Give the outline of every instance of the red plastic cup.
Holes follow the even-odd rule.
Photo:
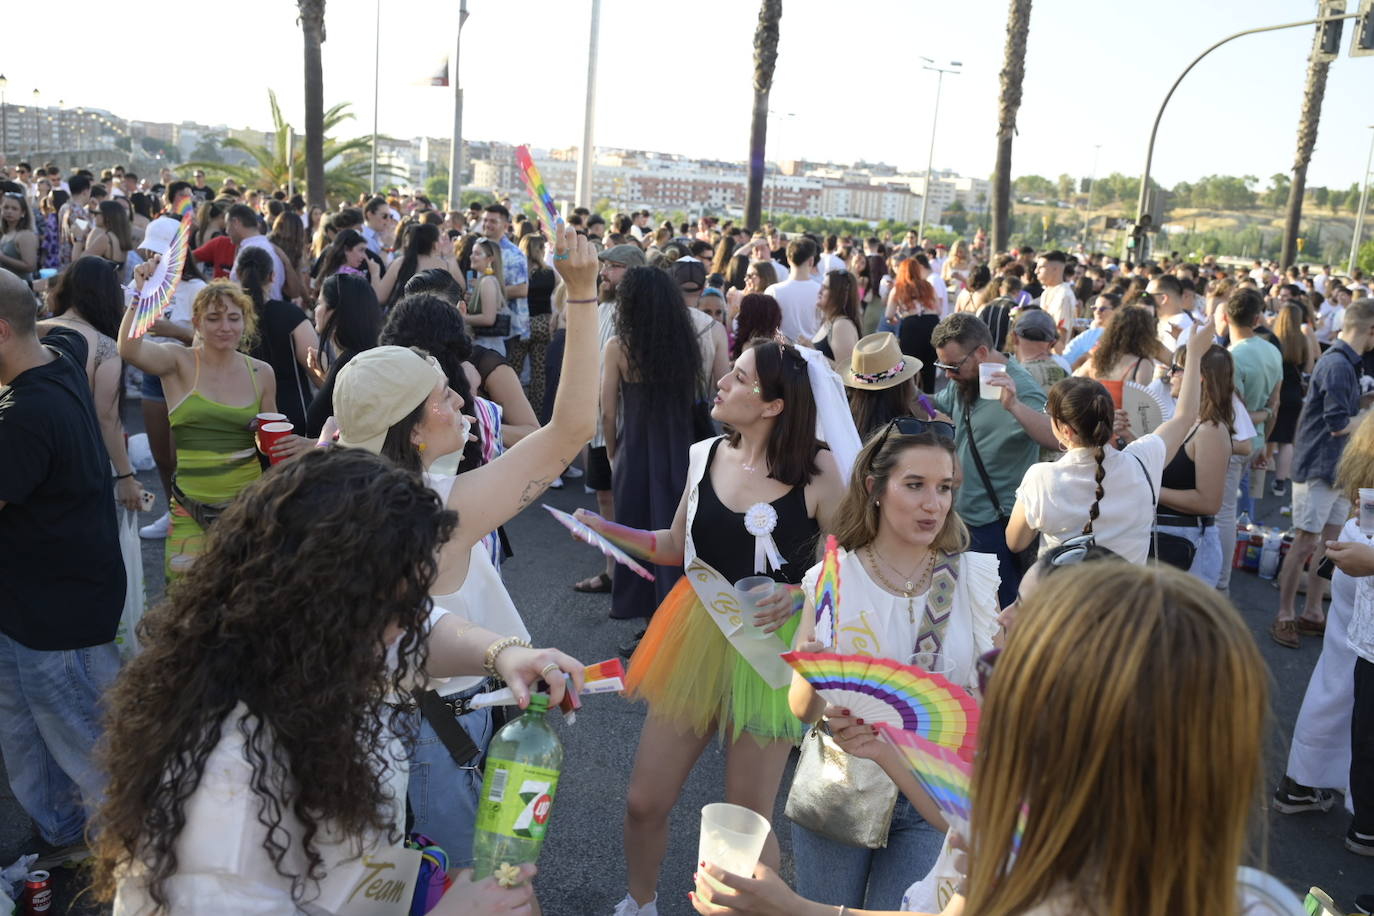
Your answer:
[[[1116,409],[1123,409],[1123,394],[1124,384],[1123,380],[1099,380],[1101,384],[1105,387],[1111,396]]]
[[[293,433],[294,425],[289,422],[275,421],[261,424],[257,430],[256,437],[258,449],[269,458],[270,465],[278,463],[281,459],[273,455],[271,451],[276,442]]]
[[[255,415],[255,430],[265,424],[273,422],[285,422],[289,420],[285,414],[272,412],[263,412]]]

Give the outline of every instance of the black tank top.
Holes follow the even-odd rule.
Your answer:
[[[1164,469],[1161,479],[1161,488],[1184,490],[1196,489],[1196,466],[1194,460],[1187,455],[1186,446],[1201,426],[1195,426],[1188,435],[1172,460]],[[1183,512],[1160,505],[1159,512],[1168,514],[1189,516],[1195,514]]]
[[[711,482],[710,469],[723,438],[711,445],[706,468],[698,487],[698,503],[692,526],[692,536],[698,555],[731,583],[756,574],[753,567],[756,539],[745,529],[743,513],[734,512],[722,504]],[[782,571],[773,570],[770,575],[777,581],[796,585],[814,562],[814,554],[819,532],[818,522],[808,516],[804,488],[797,485],[771,504],[779,517],[772,536],[785,562]]]

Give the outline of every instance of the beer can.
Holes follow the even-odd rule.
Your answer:
[[[26,916],[33,914],[45,914],[50,912],[52,908],[52,893],[49,872],[37,869],[26,876],[22,902],[23,906],[22,913]]]

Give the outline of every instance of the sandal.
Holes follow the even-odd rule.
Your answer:
[[[612,591],[612,581],[610,576],[604,571],[598,575],[578,582],[572,586],[573,590],[582,593],[606,594]]]
[[[1324,619],[1320,621],[1315,621],[1299,616],[1296,620],[1296,630],[1301,635],[1320,636],[1324,636],[1326,627],[1326,622]]]
[[[1295,621],[1291,619],[1285,620],[1276,620],[1269,629],[1269,634],[1273,641],[1284,647],[1294,649],[1301,648],[1301,639]]]

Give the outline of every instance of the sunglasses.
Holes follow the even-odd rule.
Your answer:
[[[933,363],[934,367],[942,371],[953,373],[957,373],[972,355],[972,351],[964,356],[957,364],[949,364],[936,361]]]
[[[1068,538],[1045,554],[1052,567],[1061,567],[1079,564],[1083,562],[1090,550],[1096,546],[1094,534],[1084,534]]]
[[[955,430],[953,425],[947,421],[925,420],[913,417],[898,417],[891,420],[885,427],[882,435],[884,442],[894,429],[899,435],[910,436],[919,435],[929,432],[952,442],[955,437]]]

